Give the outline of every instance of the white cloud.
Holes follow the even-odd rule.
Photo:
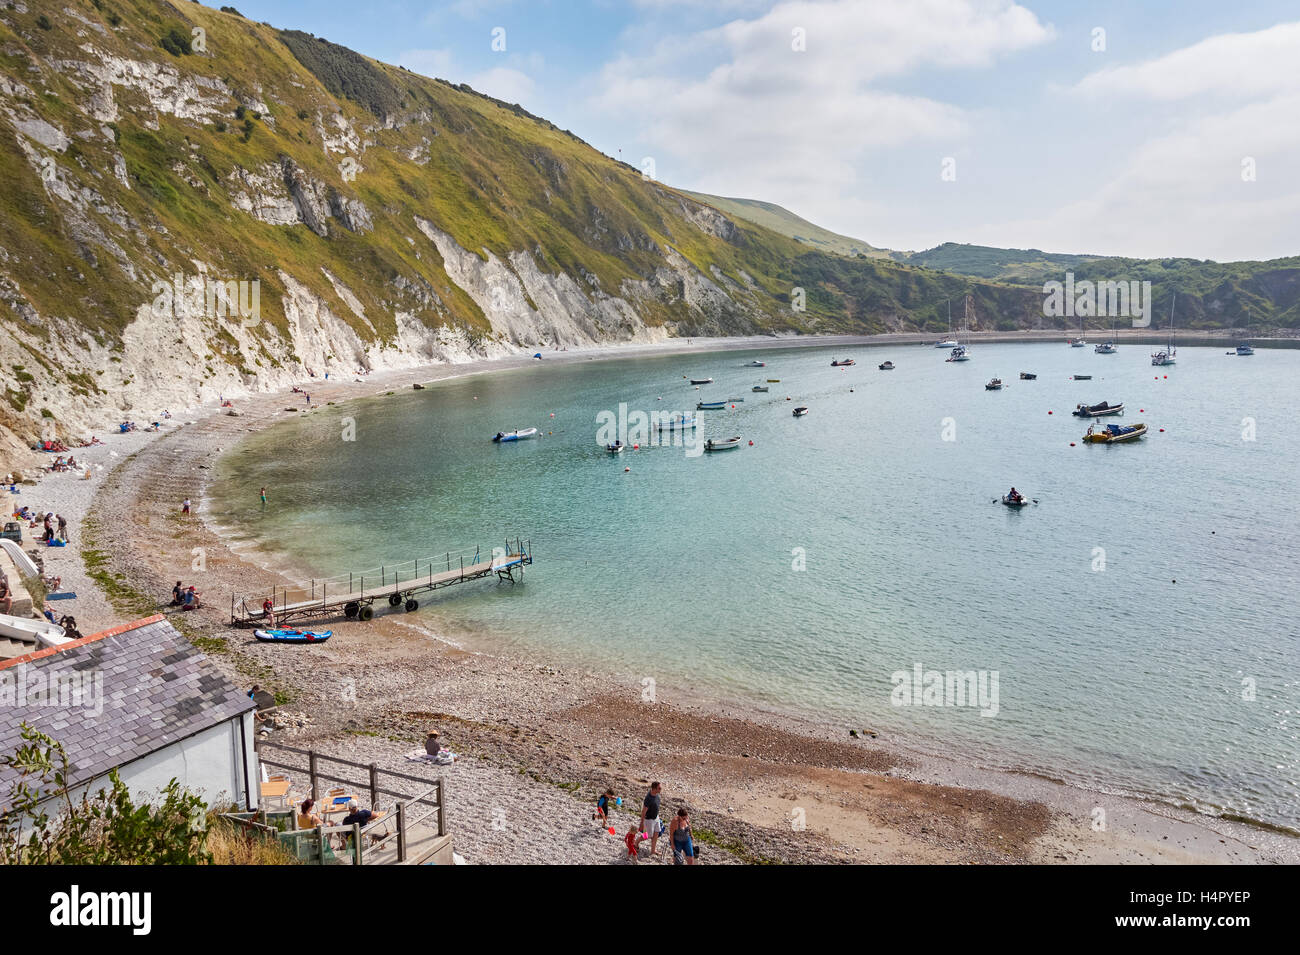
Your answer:
[[[1074,87],[1076,92],[1095,97],[1136,96],[1165,101],[1180,100],[1212,94],[1230,98],[1247,98],[1294,89],[1300,69],[1300,23],[1286,23],[1256,32],[1213,36],[1192,45],[1142,63],[1105,69],[1089,74]]]
[[[473,89],[509,103],[525,105],[532,99],[536,88],[534,80],[522,71],[507,67],[497,67],[470,76],[467,81]]]
[[[452,68],[452,55],[448,49],[414,49],[401,52],[397,58],[397,63],[412,71],[431,77],[449,79]]]

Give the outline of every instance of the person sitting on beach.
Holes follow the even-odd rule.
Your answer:
[[[0,571],[0,605],[3,609],[3,613],[7,615],[11,613],[13,600],[7,575]]]
[[[425,745],[426,755],[433,757],[437,757],[442,748],[439,738],[439,731],[435,730],[430,730],[427,735]]]
[[[271,628],[275,628],[275,616],[273,610],[273,603],[271,597],[267,597],[263,602],[262,607],[263,614],[266,619],[268,624]]]
[[[200,594],[195,590],[195,586],[191,585],[183,593],[182,611],[189,611],[201,608]]]
[[[299,829],[314,829],[324,824],[319,814],[313,812],[314,802],[311,798],[307,798],[302,802],[297,819]]]
[[[63,628],[67,637],[74,639],[81,639],[82,635],[78,629],[75,618],[70,615],[65,615],[58,620],[58,625]]]
[[[183,597],[184,589],[182,585],[182,581],[178,580],[174,586],[172,600],[169,606],[180,606],[183,602]]]

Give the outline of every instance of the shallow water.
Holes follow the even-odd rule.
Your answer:
[[[524,649],[671,687],[903,734],[923,745],[1099,787],[1147,794],[1290,826],[1300,825],[1300,740],[1299,513],[1293,491],[1300,458],[1300,351],[1268,350],[1240,359],[1215,348],[1180,348],[1177,367],[1153,369],[1146,346],[1124,346],[1112,357],[1056,344],[976,345],[970,363],[944,363],[945,352],[917,346],[725,352],[550,365],[458,379],[325,410],[261,434],[222,461],[208,506],[211,516],[273,564],[323,575],[528,538],[536,560],[522,585],[477,584],[454,588],[418,611],[437,630],[472,645]],[[652,447],[610,456],[596,440],[601,413],[693,410],[696,401],[744,397],[732,410],[698,412],[701,437],[743,436],[740,450],[702,456],[681,447]],[[896,684],[919,664],[926,671],[984,671],[997,674],[997,706],[897,705]],[[1125,401],[1127,422],[1146,421],[1152,432],[1138,444],[1109,447],[1078,444],[1086,425],[1068,414],[1078,402]],[[540,439],[498,446],[488,439],[498,431],[532,426],[547,432]],[[1039,502],[1019,513],[993,502],[1012,483]],[[781,378],[766,395],[749,391],[767,378]],[[1000,393],[982,387],[995,373],[1007,382]],[[831,368],[830,358],[851,355],[856,367]],[[272,504],[262,512],[256,490],[268,485]],[[683,376],[716,379],[695,391]]]

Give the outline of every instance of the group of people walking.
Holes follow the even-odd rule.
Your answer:
[[[640,845],[648,841],[650,845],[650,856],[657,855],[659,837],[666,834],[671,843],[674,865],[695,865],[697,852],[692,835],[689,811],[686,807],[679,808],[666,828],[660,817],[662,793],[662,784],[655,780],[643,800],[637,826],[629,829],[624,839],[627,849],[628,858],[634,862],[638,860]],[[610,817],[614,807],[621,804],[611,789],[607,789],[598,799],[593,817],[614,832]]]

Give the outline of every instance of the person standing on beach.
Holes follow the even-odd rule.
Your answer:
[[[262,506],[265,508],[267,501],[267,495],[265,486],[263,486],[260,493]]]
[[[61,515],[57,515],[58,537],[66,543],[68,542],[68,535],[67,522],[66,518]]]
[[[649,834],[651,842],[651,856],[656,852],[660,828],[659,814],[661,797],[661,783],[655,780],[643,801],[640,825],[640,832]]]
[[[671,846],[675,865],[695,865],[695,859],[688,810],[682,806],[678,811],[670,826]]]

